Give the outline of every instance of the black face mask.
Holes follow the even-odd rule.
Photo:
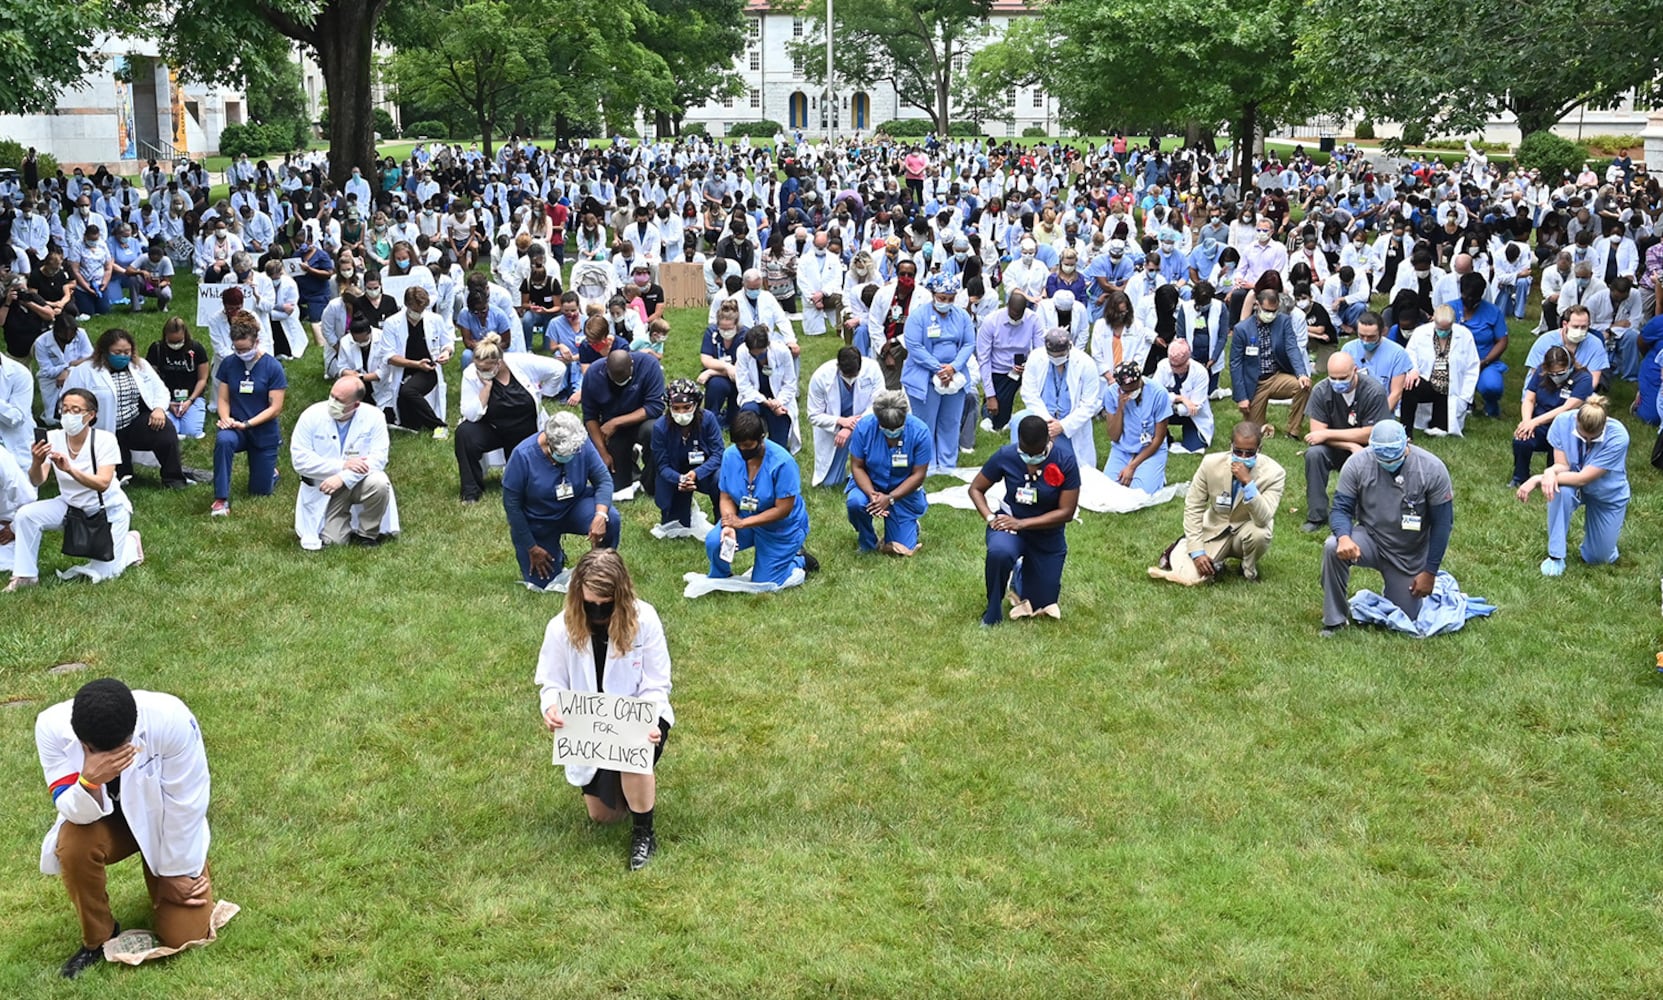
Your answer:
[[[748,449],[743,447],[738,447],[738,452],[742,458],[748,462],[756,460],[763,454],[763,446],[760,442],[753,447]]]
[[[602,625],[609,622],[614,610],[615,602],[611,600],[599,602],[594,602],[583,600],[586,619],[592,625]]]

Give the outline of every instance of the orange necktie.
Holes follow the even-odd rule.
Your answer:
[[[1112,338],[1114,364],[1117,369],[1122,363],[1123,353],[1123,340],[1121,336],[1117,335]]]

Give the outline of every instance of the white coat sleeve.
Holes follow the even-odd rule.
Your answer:
[[[741,350],[735,360],[735,367],[737,371],[737,396],[739,405],[762,401],[757,374],[755,361],[748,350]]]
[[[68,822],[80,825],[90,824],[111,813],[113,805],[108,796],[103,796],[102,803],[95,799],[76,781],[82,766],[82,753],[79,743],[57,731],[50,722],[47,713],[43,713],[36,721],[37,752],[48,788],[69,777],[69,785],[54,797],[54,804],[59,814]]]
[[[160,734],[153,728],[150,737],[153,744],[145,749],[159,754],[163,817],[158,856],[151,865],[156,874],[165,877],[199,875],[205,866],[208,841],[206,834],[206,814],[210,800],[210,778],[202,737],[196,720],[182,702],[172,699],[175,703]]]
[[[7,363],[0,367],[0,379],[3,383],[3,389],[0,393],[0,426],[17,427],[27,422],[32,425],[32,407],[35,384],[27,369],[23,365]]]
[[[1042,397],[1043,381],[1051,365],[1048,360],[1043,365],[1031,363],[1024,366],[1024,371],[1019,390],[1019,395],[1023,408],[1047,420],[1054,419]]]
[[[480,400],[480,393],[483,387],[483,383],[474,366],[470,364],[464,372],[462,378],[459,399],[461,419],[465,422],[476,422],[484,416],[485,406]]]
[[[558,691],[571,689],[568,664],[571,645],[568,640],[563,618],[557,614],[547,625],[543,642],[539,654],[534,680],[540,690],[539,704],[540,712],[544,712],[556,703]]]
[[[828,400],[830,385],[838,377],[834,369],[831,380],[824,379],[821,372],[817,370],[810,380],[807,409],[809,421],[813,427],[829,432],[837,430],[838,415],[829,404]]]
[[[770,349],[774,371],[771,381],[775,382],[775,398],[786,405],[788,411],[795,412],[799,390],[799,382],[795,364],[788,350],[782,347],[778,351]]]
[[[1102,392],[1105,382],[1099,377],[1079,379],[1075,387],[1075,394],[1070,412],[1061,419],[1065,436],[1071,436],[1088,426],[1102,408]]]
[[[305,479],[321,480],[342,472],[342,462],[338,456],[320,454],[313,447],[313,438],[319,434],[332,434],[334,429],[323,426],[328,419],[326,412],[314,404],[302,413],[292,431],[291,452],[291,462],[297,475]]]
[[[661,622],[655,610],[651,606],[638,602],[639,619],[638,626],[641,630],[642,654],[642,676],[636,697],[654,700],[659,705],[661,717],[670,717],[669,697],[672,685],[671,678],[671,665],[665,636]]]

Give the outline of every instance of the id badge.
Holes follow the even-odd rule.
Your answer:
[[[1215,505],[1222,509],[1230,509],[1233,505],[1231,494],[1227,493],[1222,493],[1216,496]]]
[[[189,397],[189,390],[177,390],[173,390],[173,401],[182,403]]]
[[[1140,435],[1140,445],[1145,446],[1149,445],[1153,441],[1152,434],[1145,432]]]
[[[939,339],[942,335],[942,331],[940,326],[936,324],[933,324],[927,328],[927,337],[930,339]]]
[[[255,390],[253,379],[244,379],[239,384],[239,394],[253,394]]]
[[[1352,426],[1357,426],[1357,415],[1355,409],[1348,411],[1348,424]]]
[[[1029,505],[1033,505],[1037,504],[1037,488],[1030,486],[1017,487],[1015,494],[1015,502],[1020,504]]]
[[[1251,345],[1251,344],[1244,347],[1244,356],[1254,358],[1259,357],[1259,348],[1255,345]]]
[[[1434,371],[1447,373],[1449,370],[1449,364],[1447,359],[1439,359],[1435,361],[1434,367]]]
[[[1411,513],[1403,513],[1401,521],[1401,530],[1418,532],[1422,530],[1422,519],[1420,515]]]
[[[689,465],[696,466],[702,465],[705,461],[706,457],[703,451],[695,450],[689,452],[687,458]]]
[[[909,457],[905,451],[894,451],[891,457],[891,465],[892,469],[901,469],[908,468],[910,464]]]
[[[574,494],[574,488],[570,482],[562,482],[556,486],[555,496],[557,500],[568,500],[572,498]]]
[[[739,508],[741,512],[746,514],[755,513],[758,508],[758,501],[756,497],[748,495],[741,498],[739,504]]]

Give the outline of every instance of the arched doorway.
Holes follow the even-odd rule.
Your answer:
[[[851,108],[851,124],[854,129],[864,131],[869,127],[870,107],[869,95],[864,92],[858,92],[852,97]]]
[[[808,104],[806,95],[799,91],[791,93],[788,104],[788,123],[790,128],[795,129],[806,128],[808,121]]]

